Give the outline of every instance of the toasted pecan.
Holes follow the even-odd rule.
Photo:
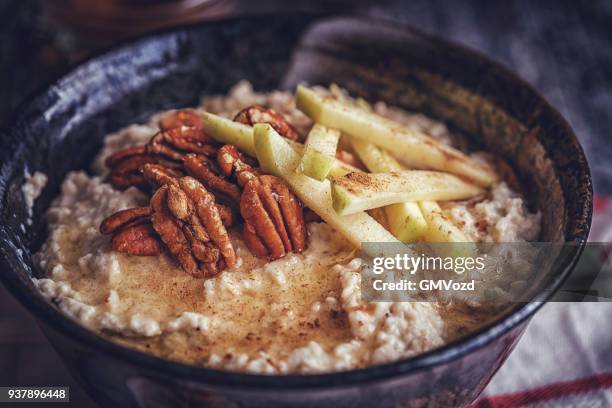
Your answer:
[[[272,109],[264,107],[260,105],[252,105],[242,110],[234,117],[234,121],[242,123],[251,126],[258,123],[269,123],[278,133],[286,138],[296,141],[300,141],[301,137],[297,130],[288,122],[282,114]]]
[[[266,248],[265,256],[271,259],[277,259],[290,252],[302,252],[306,246],[306,231],[303,216],[303,209],[301,203],[282,180],[274,176],[264,175],[253,179],[246,184],[240,203],[240,212],[245,221],[245,226],[243,232],[247,244],[254,253],[259,256],[263,255],[262,247]],[[255,243],[255,236],[259,239],[260,243]]]
[[[173,111],[166,113],[160,118],[159,122],[159,126],[161,130],[167,130],[182,127],[191,127],[201,129],[203,125],[202,115],[195,111],[186,109],[184,110],[179,110]]]
[[[213,195],[200,183],[192,177],[183,177],[173,182],[164,185],[158,189],[151,199],[152,214],[151,219],[153,227],[167,247],[172,256],[177,259],[183,269],[195,277],[211,277],[226,267],[232,268],[236,262],[236,256],[227,231],[223,223],[222,217]]]

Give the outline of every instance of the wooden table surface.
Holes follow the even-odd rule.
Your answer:
[[[460,2],[436,0],[357,2],[260,1],[234,0],[231,6],[246,12],[280,10],[289,7],[322,8],[361,13],[396,20],[461,43],[481,51],[508,66],[533,85],[570,121],[589,156],[597,192],[601,194],[612,194],[612,148],[609,136],[612,126],[612,1],[516,1],[498,2],[474,0]],[[41,1],[3,0],[0,7],[0,122],[10,121],[15,108],[29,94],[65,71],[88,52],[71,53],[64,34],[50,29],[41,16]],[[58,356],[49,346],[32,319],[0,285],[0,385],[71,385],[74,406],[86,407],[94,405],[66,372]]]

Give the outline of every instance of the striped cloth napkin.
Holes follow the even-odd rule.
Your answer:
[[[548,303],[534,317],[516,348],[477,401],[473,404],[473,408],[526,407],[530,408],[567,407],[612,407],[612,303]],[[593,224],[589,240],[593,242],[612,242],[612,197],[596,197]]]

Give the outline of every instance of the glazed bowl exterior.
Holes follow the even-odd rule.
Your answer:
[[[101,406],[262,406],[349,406],[353,407],[392,406],[465,406],[476,398],[516,344],[530,317],[570,273],[588,236],[591,218],[592,190],[589,169],[582,150],[567,122],[533,89],[499,65],[474,52],[418,32],[385,22],[353,17],[320,17],[308,15],[276,15],[236,18],[200,24],[152,35],[112,50],[82,64],[20,107],[15,123],[2,132],[0,187],[1,277],[7,287],[35,317],[76,378]],[[530,302],[517,304],[491,323],[454,342],[421,355],[388,364],[346,372],[316,375],[265,376],[221,371],[168,361],[109,342],[64,316],[38,294],[30,279],[37,274],[31,257],[46,236],[44,215],[68,170],[87,169],[105,134],[146,118],[159,110],[196,105],[203,95],[224,93],[240,79],[248,79],[257,90],[291,89],[301,81],[317,84],[335,83],[370,100],[384,100],[390,104],[425,113],[446,123],[451,129],[469,136],[472,143],[505,158],[516,170],[531,207],[542,209],[542,241],[578,243],[575,250],[558,259],[544,291],[534,293]],[[50,181],[37,202],[30,223],[21,188],[25,172],[43,171]]]

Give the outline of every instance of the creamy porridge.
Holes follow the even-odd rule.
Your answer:
[[[361,298],[360,283],[361,259],[353,244],[321,219],[307,222],[306,249],[300,253],[291,252],[273,261],[256,257],[244,242],[238,222],[227,228],[236,256],[234,265],[204,280],[188,274],[166,250],[156,256],[135,256],[114,250],[109,236],[100,234],[99,227],[104,219],[119,210],[148,205],[149,195],[137,188],[117,189],[107,182],[108,170],[103,162],[110,155],[126,147],[146,144],[159,130],[159,114],[148,123],[132,125],[106,138],[105,145],[93,164],[93,176],[81,171],[69,173],[63,183],[61,193],[48,211],[49,237],[37,257],[45,277],[34,280],[42,294],[65,313],[87,327],[123,344],[163,357],[199,365],[265,374],[310,373],[349,369],[387,362],[420,353],[444,344],[489,319],[491,312],[473,305],[424,303],[364,303]],[[445,215],[470,239],[476,241],[526,241],[538,239],[540,215],[527,212],[521,196],[502,181],[495,185],[484,199],[440,203]],[[312,125],[310,119],[296,109],[292,94],[276,91],[266,94],[255,94],[248,83],[239,83],[225,96],[207,97],[202,104],[201,109],[232,119],[242,108],[256,104],[271,108],[282,114],[298,133],[306,135]],[[371,106],[372,111],[448,144],[452,137],[445,126],[421,115],[407,113],[378,102]]]

